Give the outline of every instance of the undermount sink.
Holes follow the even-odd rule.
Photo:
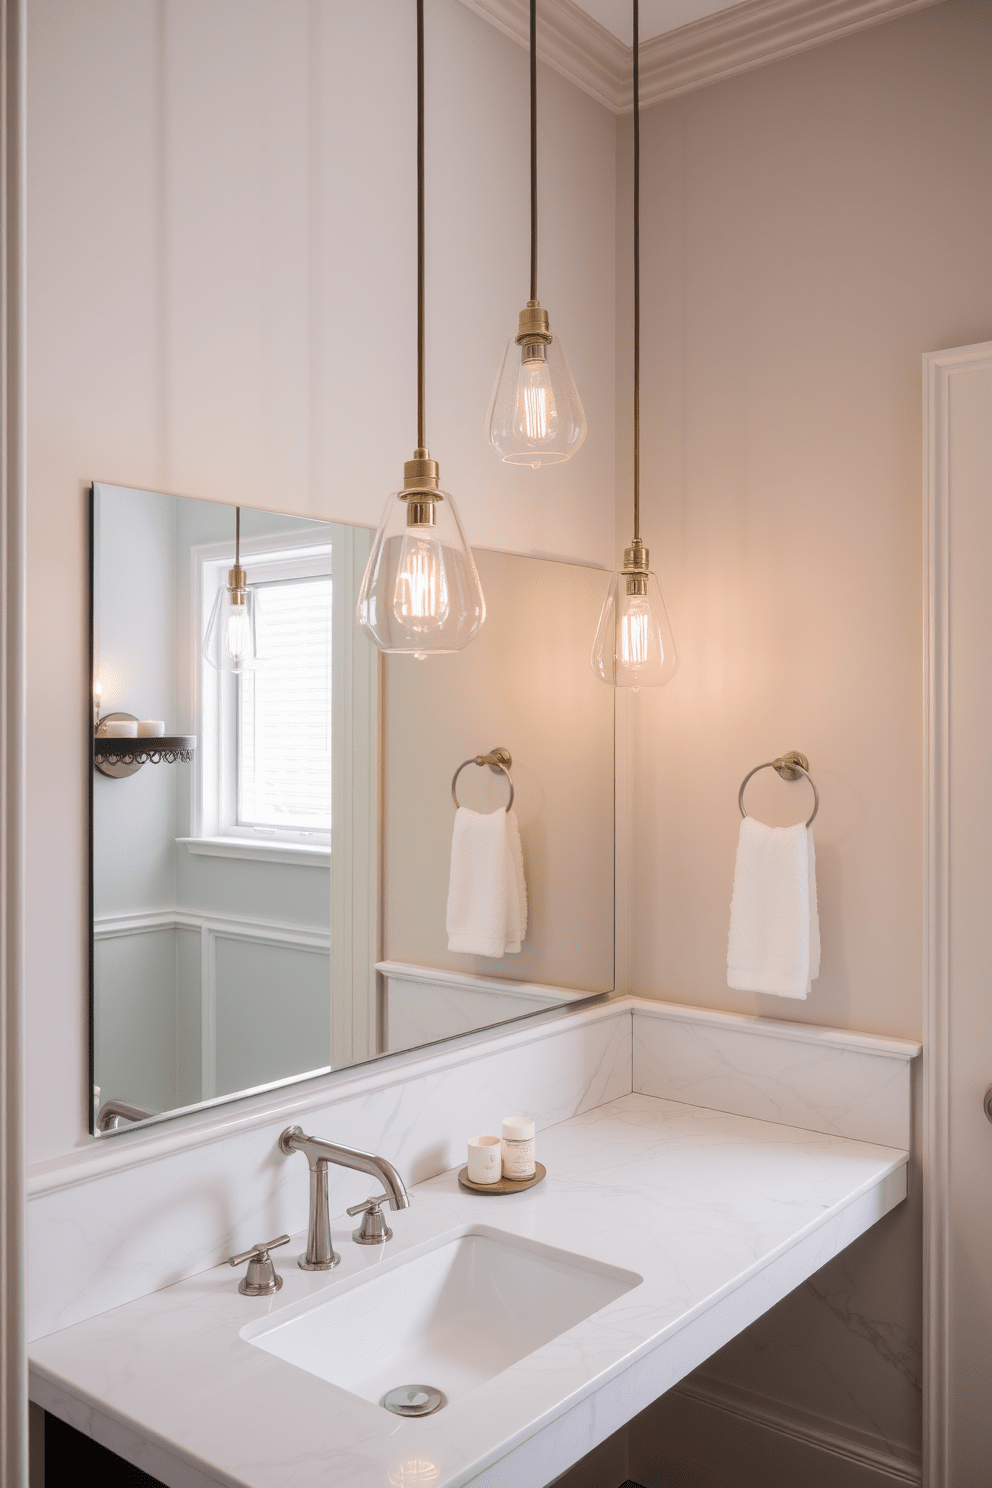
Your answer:
[[[301,1302],[242,1328],[241,1338],[364,1399],[379,1403],[388,1392],[415,1384],[441,1392],[448,1401],[458,1399],[642,1283],[639,1275],[481,1225],[472,1225],[442,1235],[407,1254],[387,1259],[373,1271],[340,1283],[328,1299]]]

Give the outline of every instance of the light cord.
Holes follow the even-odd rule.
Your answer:
[[[538,200],[537,187],[537,65],[536,42],[536,0],[530,0],[530,153],[531,183],[530,300],[537,302],[537,254],[538,248],[537,225]]]
[[[418,271],[418,383],[417,392],[418,414],[418,447],[426,450],[425,335],[425,254],[424,121],[425,108],[424,89],[424,0],[417,0],[417,153]]]
[[[632,0],[633,18],[633,193],[634,255],[633,287],[634,317],[633,351],[634,357],[634,458],[633,481],[634,507],[634,543],[640,539],[640,132],[639,109],[639,0]]]

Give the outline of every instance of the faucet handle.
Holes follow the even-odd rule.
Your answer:
[[[383,1193],[348,1209],[347,1214],[353,1217],[362,1212],[363,1216],[361,1224],[352,1234],[352,1238],[355,1243],[367,1245],[382,1244],[392,1238],[393,1232],[388,1226],[380,1210],[380,1205],[388,1201],[388,1195]]]
[[[230,1258],[229,1263],[233,1268],[248,1260],[249,1264],[246,1275],[239,1283],[238,1289],[241,1294],[252,1296],[270,1295],[282,1287],[282,1278],[276,1273],[274,1265],[268,1253],[270,1250],[289,1243],[291,1237],[285,1234],[269,1241],[256,1244],[244,1252]]]

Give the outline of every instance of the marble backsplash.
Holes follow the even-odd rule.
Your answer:
[[[308,1167],[302,1157],[284,1157],[277,1149],[278,1134],[289,1124],[390,1158],[408,1183],[416,1183],[463,1162],[468,1135],[498,1129],[503,1115],[522,1111],[535,1117],[539,1130],[631,1091],[631,1011],[626,1000],[578,1010],[568,1018],[530,1023],[479,1042],[389,1061],[217,1111],[187,1124],[178,1122],[98,1141],[60,1163],[40,1165],[29,1174],[28,1338],[32,1340],[206,1269],[259,1240],[306,1228],[309,1198]],[[332,1168],[330,1207],[333,1216],[370,1195],[370,1180],[363,1174]]]
[[[622,997],[575,1007],[484,1036],[385,1061],[203,1114],[93,1143],[57,1161],[37,1165],[29,1175],[29,1338],[37,1338],[216,1265],[233,1252],[283,1231],[299,1232],[308,1222],[308,1170],[304,1160],[279,1154],[277,1137],[288,1123],[388,1157],[413,1184],[462,1163],[469,1134],[498,1129],[503,1114],[525,1112],[536,1119],[539,1131],[633,1091],[903,1148],[910,1146],[910,1065],[920,1046],[901,1041]],[[361,1174],[331,1169],[331,1215],[369,1196],[369,1180]]]

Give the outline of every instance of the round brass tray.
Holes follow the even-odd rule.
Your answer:
[[[546,1175],[546,1168],[539,1162],[535,1162],[535,1174],[528,1179],[518,1180],[503,1178],[494,1183],[479,1184],[469,1179],[467,1165],[458,1172],[458,1182],[464,1189],[481,1194],[503,1194],[519,1192],[532,1188],[542,1181]]]

